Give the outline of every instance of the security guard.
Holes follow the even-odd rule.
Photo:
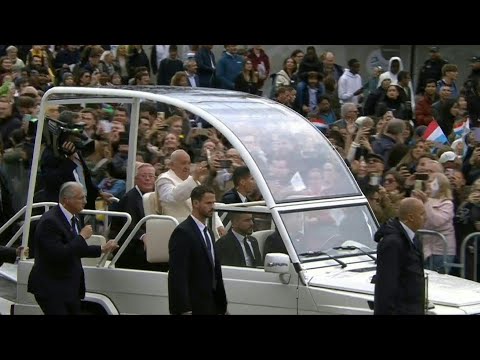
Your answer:
[[[426,60],[420,71],[417,88],[416,90],[416,94],[423,94],[426,84],[427,79],[433,79],[438,82],[442,77],[442,67],[449,62],[441,57],[440,50],[439,46],[433,46],[429,48],[430,55],[430,59]]]
[[[470,63],[472,70],[464,84],[464,88],[467,96],[473,96],[477,95],[478,85],[478,83],[480,79],[480,56],[474,56],[470,59]]]

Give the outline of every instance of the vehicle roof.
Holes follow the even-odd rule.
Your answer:
[[[239,153],[253,176],[268,208],[274,208],[277,204],[294,203],[304,201],[362,196],[361,191],[344,162],[333,146],[312,123],[291,109],[273,100],[240,92],[219,89],[158,86],[119,86],[94,88],[82,87],[55,87],[47,91],[43,96],[38,119],[37,140],[42,138],[42,132],[46,129],[44,117],[47,105],[53,104],[124,103],[131,103],[129,144],[130,148],[127,171],[127,190],[133,187],[137,143],[138,121],[131,121],[139,118],[140,102],[148,100],[181,108],[202,118],[222,133],[225,137]],[[40,140],[35,143],[31,172],[37,174],[40,151]],[[35,186],[35,177],[31,177],[27,202],[29,208],[33,203],[33,190]],[[26,219],[31,217],[28,209]]]

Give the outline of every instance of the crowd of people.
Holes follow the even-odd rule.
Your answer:
[[[430,57],[419,71],[419,78],[414,92],[411,74],[404,69],[402,58],[392,56],[387,69],[373,68],[371,76],[362,78],[362,63],[357,59],[348,59],[346,68],[336,63],[335,54],[328,52],[318,55],[314,46],[296,50],[284,57],[282,69],[272,69],[269,57],[260,44],[248,49],[226,44],[221,58],[217,60],[210,45],[191,46],[189,54],[180,59],[177,45],[154,45],[149,57],[141,45],[29,46],[0,46],[0,122],[2,165],[0,169],[0,185],[2,200],[1,223],[5,223],[25,202],[25,191],[15,187],[17,177],[28,178],[35,138],[36,120],[42,95],[53,86],[72,86],[87,87],[129,85],[133,86],[160,85],[221,88],[269,97],[303,115],[322,131],[344,159],[367,198],[380,224],[385,224],[391,217],[397,217],[400,204],[404,198],[413,197],[421,201],[426,209],[425,229],[441,233],[447,240],[447,263],[458,262],[461,241],[469,234],[480,229],[480,137],[477,131],[480,118],[480,57],[472,57],[472,71],[464,84],[457,84],[458,67],[442,58],[439,47],[430,47]],[[45,111],[49,119],[73,126],[80,124],[84,133],[95,142],[89,153],[78,151],[72,139],[62,139],[60,155],[47,145],[42,157],[38,178],[37,199],[57,201],[61,184],[75,180],[86,188],[87,208],[95,208],[96,198],[108,202],[112,196],[127,199],[111,207],[124,210],[139,202],[138,195],[155,190],[163,212],[184,221],[192,211],[191,191],[200,184],[211,186],[218,201],[232,198],[232,189],[240,189],[237,201],[262,199],[240,155],[219,132],[204,120],[180,108],[146,101],[141,103],[139,119],[130,119],[130,106],[122,104],[51,105]],[[125,181],[128,155],[129,121],[138,121],[137,162],[148,166],[137,165],[136,193],[127,192]],[[443,264],[443,247],[435,237],[422,238],[425,267],[454,274],[456,269]],[[129,251],[131,262],[119,266],[148,267],[141,257],[143,246],[137,244]],[[222,223],[218,219],[214,237],[227,235]],[[270,94],[264,92],[266,82],[272,80]],[[470,266],[467,273],[471,279],[477,271]],[[242,219],[233,219],[236,229],[240,229]],[[9,235],[3,233],[2,244]],[[445,135],[440,139],[431,133]],[[145,239],[139,233],[137,241]],[[118,230],[121,223],[111,227]]]

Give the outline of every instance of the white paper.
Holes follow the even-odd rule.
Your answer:
[[[295,191],[301,191],[306,189],[306,187],[301,176],[298,171],[291,177],[290,183]]]

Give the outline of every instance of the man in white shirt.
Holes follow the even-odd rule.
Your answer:
[[[343,74],[340,78],[338,84],[338,95],[340,100],[342,104],[348,102],[353,103],[357,105],[362,102],[362,98],[363,88],[361,76],[359,74],[360,66],[360,62],[356,59],[350,59],[348,62],[349,69],[345,70]]]

